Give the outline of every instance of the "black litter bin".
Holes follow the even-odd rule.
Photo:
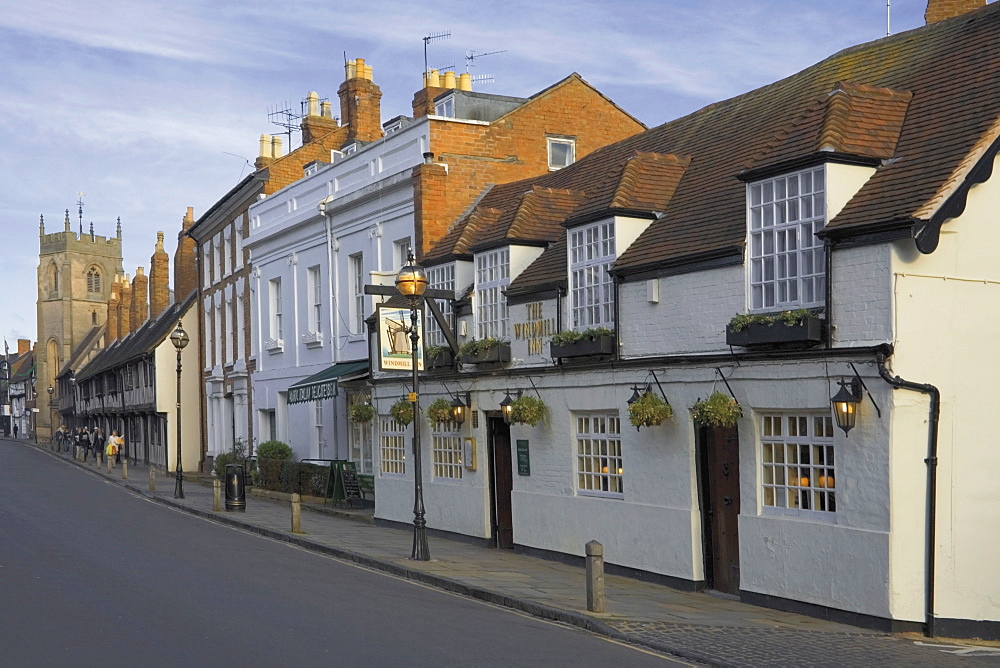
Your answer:
[[[226,479],[225,484],[225,507],[226,511],[236,511],[245,512],[246,508],[245,491],[245,474],[243,466],[238,464],[227,464],[225,470]]]

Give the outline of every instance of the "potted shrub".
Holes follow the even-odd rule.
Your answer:
[[[553,336],[550,341],[550,354],[552,358],[567,358],[598,355],[609,355],[614,353],[614,331],[605,327],[596,327],[577,332],[572,330],[560,332]]]
[[[797,343],[802,344],[811,344],[823,342],[825,333],[824,328],[825,321],[807,308],[771,314],[737,314],[726,327],[726,345],[743,347]]]
[[[526,394],[522,394],[521,396],[513,400],[510,406],[510,422],[513,424],[526,424],[534,426],[545,417],[546,407],[544,403],[541,399]]]
[[[738,418],[742,416],[742,409],[737,401],[729,395],[716,391],[706,399],[697,401],[692,408],[693,419],[696,424],[707,427],[731,427],[735,425]]]
[[[472,339],[464,343],[459,349],[460,360],[463,364],[498,363],[505,363],[510,361],[510,344],[491,337],[481,339]]]
[[[426,410],[427,417],[432,426],[438,423],[444,423],[452,421],[452,411],[451,402],[444,398],[438,398],[430,404]]]
[[[638,430],[642,427],[658,426],[665,420],[672,418],[673,414],[672,407],[660,396],[649,391],[645,391],[639,398],[628,405],[629,421]]]
[[[368,401],[361,401],[352,405],[348,411],[348,416],[351,421],[358,423],[368,423],[372,421],[375,415],[374,407]]]
[[[449,346],[430,346],[425,348],[425,358],[428,369],[443,368],[447,368],[453,366],[454,360],[454,356]]]
[[[414,418],[413,404],[405,397],[401,397],[391,406],[389,412],[395,422],[405,426],[410,424]]]

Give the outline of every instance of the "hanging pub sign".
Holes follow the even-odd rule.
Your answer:
[[[378,326],[379,368],[383,371],[412,371],[412,358],[410,332],[411,313],[409,308],[390,307],[379,305],[378,310]],[[418,370],[424,370],[423,347],[420,343],[424,338],[422,311],[417,310],[417,331],[419,338],[417,354]]]

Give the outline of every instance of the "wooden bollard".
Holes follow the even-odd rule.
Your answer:
[[[110,474],[112,466],[113,456],[111,455],[106,455],[105,460],[106,458],[106,471],[109,475]]]
[[[156,491],[156,477],[155,467],[150,466],[149,471],[149,491]]]
[[[127,459],[123,458],[122,463],[122,480],[128,480],[128,468]]]
[[[302,533],[301,526],[301,496],[297,493],[293,493],[291,496],[291,514],[292,533]]]
[[[216,478],[213,481],[213,510],[216,512],[221,512],[221,481]]]
[[[603,545],[595,539],[585,544],[586,558],[586,590],[587,608],[589,612],[601,613],[605,612],[604,575],[604,554]]]

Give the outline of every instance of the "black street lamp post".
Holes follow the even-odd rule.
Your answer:
[[[428,281],[423,269],[417,265],[411,251],[407,259],[407,265],[400,270],[395,280],[395,284],[400,294],[409,298],[411,322],[410,333],[413,390],[410,399],[413,404],[414,500],[414,534],[411,560],[430,561],[430,555],[427,541],[425,512],[422,482],[422,462],[420,441],[418,351],[419,336],[417,327],[418,321],[418,306],[427,287]]]
[[[181,448],[181,432],[182,428],[181,411],[181,372],[182,368],[181,357],[182,351],[189,342],[189,336],[182,327],[182,323],[178,320],[178,325],[170,337],[171,341],[176,349],[177,359],[176,412],[176,475],[174,499],[184,499]]]

